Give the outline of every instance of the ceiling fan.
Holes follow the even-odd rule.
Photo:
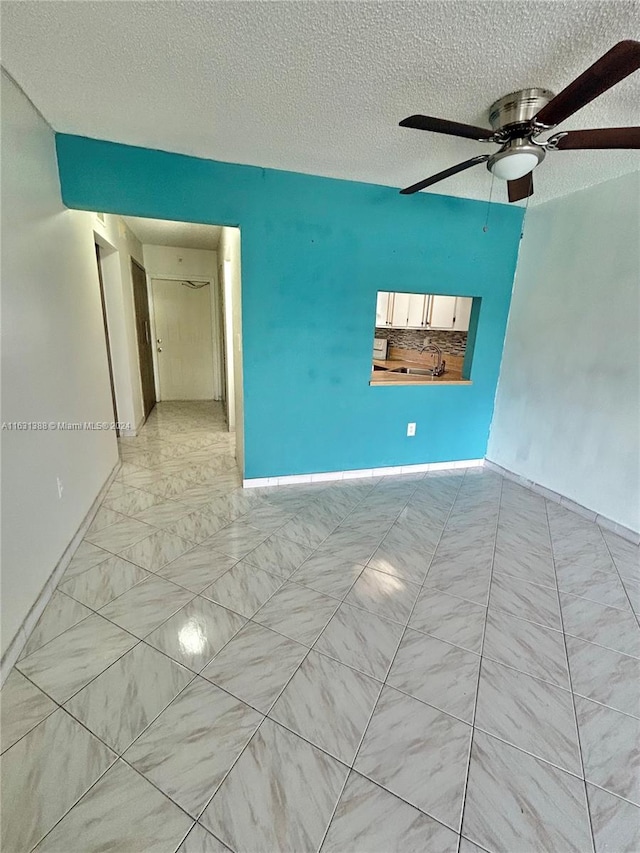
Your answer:
[[[536,139],[539,134],[547,132],[635,71],[640,67],[640,41],[625,40],[617,44],[557,95],[543,88],[528,88],[506,95],[495,102],[488,111],[492,130],[422,115],[413,115],[401,121],[400,126],[500,144],[500,150],[493,154],[481,154],[401,190],[401,194],[412,194],[484,161],[494,176],[507,181],[509,202],[515,202],[533,195],[533,169],[541,163],[548,151],[592,149],[640,148],[640,127],[610,128],[559,132],[545,140]]]

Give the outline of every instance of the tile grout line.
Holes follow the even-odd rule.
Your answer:
[[[628,718],[637,722],[640,718],[640,715],[634,715],[627,711],[620,710],[620,709],[588,696],[576,691],[572,691],[573,695],[581,699],[583,699],[593,704],[615,712],[615,713]],[[633,660],[638,660],[634,658],[630,658]]]
[[[602,539],[617,576],[621,584],[633,616],[640,627],[640,615],[635,610],[623,579],[621,575],[616,561],[614,558],[608,543],[602,529],[598,525]]]
[[[35,850],[35,849],[56,827],[95,786],[118,761],[117,754],[113,761],[108,766],[89,786],[55,822],[44,834],[39,837],[35,844],[29,847],[30,853]]]
[[[573,688],[572,678],[564,625],[564,617],[560,595],[560,590],[558,589],[557,594],[560,616],[567,671],[571,693],[575,731],[581,770],[585,804],[589,828],[592,853],[595,851],[595,837],[587,788],[587,784],[584,763],[582,745],[575,698],[575,694]],[[547,502],[545,499],[545,511],[551,551],[552,562],[557,584],[558,580],[555,554],[554,539],[551,532],[551,524],[549,518]]]
[[[75,808],[104,777],[111,770],[120,762],[121,762],[157,791],[175,807],[185,814],[190,821],[195,820],[187,811],[135,767],[118,754],[111,747],[107,747],[116,755],[115,759],[94,781],[80,796],[73,804],[38,841],[31,849],[32,852],[55,828]],[[74,717],[73,719],[77,722],[91,734],[96,737],[86,726]],[[188,831],[190,832],[193,827],[193,824]]]
[[[627,797],[625,797],[620,794],[603,787],[602,785],[588,780],[587,784],[617,799],[634,807],[639,813],[639,819],[640,817],[640,805],[638,802],[631,800]],[[631,853],[635,853],[635,851],[631,851]]]
[[[14,743],[4,749],[1,754],[3,756],[18,743],[22,740],[43,722],[44,722],[58,710],[63,707],[62,706],[27,676],[22,673],[19,674],[47,698],[54,703],[55,707],[41,719],[31,727],[28,731],[23,733]]]
[[[606,646],[601,643],[597,643],[580,636],[576,633],[566,632],[565,636],[571,637],[589,645],[597,647],[616,654],[622,657],[629,658],[632,660],[639,661],[640,657],[636,655],[625,652],[611,646]],[[622,611],[616,608],[609,608],[619,613],[625,613],[628,611]],[[575,597],[581,600],[586,600],[579,597]],[[597,604],[599,602],[592,602]],[[606,605],[602,605],[601,606],[606,607]]]
[[[131,630],[124,628],[120,625],[102,614],[101,612],[75,599],[67,593],[61,590],[56,590],[58,591],[90,610],[92,612],[67,628],[62,632],[49,640],[29,655],[22,658],[16,662],[16,667],[22,661],[36,654],[41,650],[73,629],[82,622],[88,620],[92,615],[96,615],[113,625],[120,630],[125,632],[135,637],[138,641],[142,641],[157,629],[153,628],[145,637],[140,637]],[[145,578],[101,607],[106,607],[132,590],[149,580],[151,578]],[[178,608],[156,627],[160,627],[198,595],[183,587],[179,588],[192,593],[192,599],[188,602]],[[155,574],[151,571],[149,575],[153,576]]]
[[[27,655],[23,654],[16,662],[12,668],[18,668],[18,664],[49,644],[54,640],[60,637],[72,628],[84,621],[97,612],[75,599],[64,591],[56,587],[54,591],[68,598],[75,603],[78,603],[90,610],[89,614],[82,617],[75,623],[66,628],[58,634],[48,640]],[[33,631],[27,639],[27,643],[33,634]]]
[[[128,543],[117,551],[111,549],[103,545],[100,545],[92,541],[86,534],[83,540],[96,547],[101,548],[111,556],[120,557],[121,552],[137,544],[141,541],[147,538],[159,529],[154,525],[140,520],[122,513],[126,519],[118,521],[90,535],[93,537],[98,534],[108,531],[110,527],[114,527],[117,525],[123,525],[130,520],[146,526],[150,528],[150,533],[145,532],[141,537]]]
[[[63,586],[56,587],[56,591],[63,594],[77,603],[89,609],[94,613],[99,613],[100,609],[106,607],[136,587],[150,579],[153,573],[146,569],[144,569],[136,564],[130,563],[130,565],[144,572],[146,576],[137,581],[125,590],[115,596],[104,604],[101,604],[99,609],[76,597],[66,590],[61,587]],[[65,581],[65,584],[82,575],[78,575]],[[98,568],[99,566],[93,567]]]
[[[480,660],[478,671],[471,724],[471,732],[461,807],[458,846],[458,853],[461,845],[464,816],[466,805],[474,739],[476,728],[475,723],[482,668],[482,664],[484,657],[484,646],[488,619],[496,549],[504,486],[504,480],[500,481],[500,491],[497,501],[497,510],[492,554],[489,586],[487,594],[484,622],[480,650]]]
[[[136,640],[134,644],[121,653],[102,670],[94,676],[89,679],[83,686],[79,688],[66,698],[63,703],[59,703],[56,699],[41,686],[34,681],[21,670],[18,671],[25,677],[29,679],[38,689],[62,707],[82,690],[94,681],[101,675],[109,669],[126,655],[130,651],[137,647],[143,641],[139,638],[128,631],[126,631],[119,626],[115,626],[120,630],[128,634]],[[91,617],[85,617],[81,622],[89,619]],[[76,626],[71,626],[67,631],[71,630]],[[92,615],[99,615],[94,612]],[[110,621],[105,619],[108,623]],[[116,623],[109,623],[112,624]]]

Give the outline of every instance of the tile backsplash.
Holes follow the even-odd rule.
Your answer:
[[[467,341],[467,332],[440,330],[413,329],[375,328],[375,338],[384,338],[388,340],[390,346],[420,351],[424,345],[425,339],[429,337],[429,342],[438,346],[445,352],[456,355],[464,355]]]

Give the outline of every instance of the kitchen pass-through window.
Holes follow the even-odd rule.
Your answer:
[[[378,291],[376,299],[376,312],[371,380],[371,385],[408,384],[471,384],[470,377],[473,345],[480,308],[481,298],[471,296]]]

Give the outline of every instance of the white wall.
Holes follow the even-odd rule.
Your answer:
[[[240,229],[232,227],[222,227],[219,245],[219,256],[222,262],[225,311],[227,384],[230,430],[235,429],[236,435],[236,458],[241,475],[244,471],[243,398],[242,326],[241,273],[241,246]]]
[[[119,216],[105,215],[103,224],[95,215],[92,223],[95,241],[101,245],[101,252],[106,309],[109,333],[116,402],[119,421],[131,424],[131,433],[135,433],[142,423],[144,414],[138,352],[131,266],[131,256],[143,266],[143,246]]]
[[[182,276],[188,279],[193,278],[215,279],[216,275],[217,256],[215,251],[144,244],[143,249],[145,270],[150,277],[167,277]]]
[[[2,421],[57,422],[112,421],[112,409],[92,227],[93,215],[65,209],[61,203],[53,133],[19,89],[3,72],[2,81]],[[2,651],[3,655],[117,461],[116,437],[113,431],[2,431]],[[62,498],[58,498],[57,477],[65,487]]]
[[[637,532],[640,528],[640,171],[528,210],[516,276],[487,458]]]

